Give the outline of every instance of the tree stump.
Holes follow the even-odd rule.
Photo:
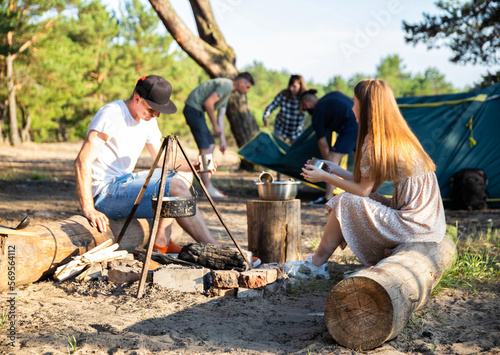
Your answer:
[[[446,269],[452,266],[457,252],[454,242],[449,238],[445,236],[441,243],[406,243],[399,246],[393,251],[392,255],[382,260],[374,267],[363,269],[340,282],[330,291],[325,307],[325,322],[332,337],[341,345],[356,350],[370,350],[397,336],[401,332],[413,312],[422,308],[429,300],[431,292],[436,285]]]
[[[301,231],[300,200],[296,199],[284,201],[254,200],[247,200],[248,249],[256,256],[260,258],[263,263],[270,263],[274,262],[281,263],[298,260],[301,258],[300,248],[301,242]]]

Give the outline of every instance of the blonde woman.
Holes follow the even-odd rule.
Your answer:
[[[327,204],[330,213],[321,242],[315,253],[306,260],[289,263],[287,268],[289,272],[298,276],[310,275],[327,277],[326,262],[339,246],[345,247],[346,242],[360,261],[366,266],[374,265],[387,255],[387,251],[405,242],[441,242],[446,229],[444,210],[435,172],[435,166],[402,116],[390,88],[382,79],[367,79],[358,83],[354,90],[354,104],[352,108],[359,126],[355,163],[353,174],[332,163],[328,164],[332,172],[326,172],[307,163],[301,174],[307,181],[314,182],[322,181],[339,187],[346,191],[331,199]],[[395,185],[392,199],[375,193],[383,181],[393,181]]]

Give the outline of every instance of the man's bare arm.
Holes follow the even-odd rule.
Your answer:
[[[104,133],[93,130],[88,134],[74,163],[76,183],[76,188],[78,196],[84,216],[89,219],[92,225],[97,227],[102,232],[106,232],[109,221],[105,215],[95,209],[92,193],[92,179],[91,175],[92,171],[91,164],[97,157],[108,137]]]
[[[321,158],[325,160],[329,160],[329,157],[330,147],[325,137],[321,137],[323,138],[318,139],[317,144],[318,142],[318,147],[320,151],[321,155]]]
[[[214,132],[212,133],[216,136],[220,136],[221,134],[221,130],[215,114],[215,105],[220,99],[219,95],[215,92],[214,92],[206,98],[203,104],[203,105],[211,122],[212,123]]]
[[[225,117],[226,109],[225,107],[221,107],[218,111],[218,118],[219,126],[221,131],[220,138],[220,151],[224,154],[225,151],[227,146],[225,134]]]

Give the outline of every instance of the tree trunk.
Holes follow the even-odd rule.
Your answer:
[[[6,99],[4,103],[1,107],[2,107],[0,118],[0,143],[3,143],[4,141],[4,131],[5,121],[5,117],[8,107],[8,102]]]
[[[231,96],[227,110],[227,116],[231,126],[231,130],[239,147],[243,146],[247,142],[260,130],[254,117],[251,113],[248,106],[246,95],[241,95],[237,92],[234,92]]]
[[[284,263],[288,261],[300,260],[301,256],[300,248],[301,242],[301,233],[300,200],[294,199],[295,200],[281,201],[253,200],[247,201],[248,244],[248,249],[264,263]]]
[[[15,263],[15,283],[16,287],[51,276],[59,265],[70,261],[71,256],[82,254],[109,239],[116,240],[125,220],[110,220],[110,227],[106,233],[101,233],[91,226],[86,218],[82,216],[72,216],[71,218],[61,221],[48,223],[27,228],[20,231],[10,230],[0,233],[0,292],[8,290],[9,281],[8,274],[9,262]],[[125,235],[120,244],[120,249],[133,252],[136,247],[143,247],[149,238],[150,228],[148,220],[144,219],[133,219]]]
[[[17,116],[16,95],[15,93],[16,89],[14,81],[13,66],[13,61],[15,57],[9,53],[6,58],[7,76],[8,101],[9,117],[9,133],[10,141],[13,146],[19,146],[21,142],[19,135],[18,125],[17,120]]]
[[[234,92],[230,98],[226,114],[230,125],[231,131],[236,141],[238,147],[242,147],[247,142],[256,134],[260,131],[257,123],[248,106],[246,95],[241,95],[237,92]],[[253,171],[255,165],[247,160],[241,159],[239,170]]]
[[[22,129],[21,130],[21,140],[23,143],[27,143],[31,141],[30,131],[31,129],[31,117],[29,109],[26,106],[26,108],[22,105],[20,105],[24,119],[24,125]]]
[[[226,42],[214,18],[210,4],[208,0],[190,0],[191,5],[200,37],[195,37],[178,16],[168,0],[149,0],[153,8],[158,14],[165,27],[184,51],[203,68],[211,78],[223,77],[234,78],[238,72],[236,68],[236,57],[232,48]],[[249,109],[245,95],[236,97],[233,93],[227,109],[227,114],[232,132],[239,148],[245,144],[259,129],[255,118]]]
[[[329,332],[340,345],[357,350],[370,350],[397,336],[403,329],[413,312],[422,308],[426,305],[430,298],[431,291],[437,284],[446,269],[450,268],[455,260],[456,252],[456,247],[453,241],[445,236],[441,243],[405,243],[396,248],[392,255],[379,262],[376,266],[364,269],[338,283],[330,292],[325,307],[325,322]]]

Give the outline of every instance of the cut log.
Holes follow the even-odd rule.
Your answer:
[[[397,336],[401,332],[413,312],[425,306],[429,300],[432,289],[436,286],[445,270],[451,267],[455,259],[457,251],[454,242],[449,238],[445,236],[441,243],[405,243],[394,249],[392,255],[382,260],[374,267],[363,269],[340,282],[330,291],[325,307],[325,322],[329,332],[335,341],[341,345],[354,350],[370,350]]]
[[[248,249],[264,263],[284,263],[288,261],[293,261],[301,259],[300,244],[301,246],[301,233],[300,200],[295,199],[284,201],[254,200],[247,200]]]
[[[8,272],[9,262],[15,265],[15,287],[23,285],[43,279],[52,275],[58,266],[71,260],[71,257],[83,254],[109,239],[115,241],[125,220],[110,220],[110,227],[106,233],[101,233],[95,228],[91,227],[87,219],[82,216],[73,216],[65,220],[50,222],[43,224],[29,227],[20,231],[9,230],[5,233],[0,232],[0,292],[14,289],[9,285]],[[149,237],[150,229],[149,221],[145,219],[133,219],[125,235],[120,244],[120,249],[132,252],[137,247],[144,247]]]
[[[180,265],[192,267],[200,268],[203,267],[197,264],[188,262],[168,255],[169,254],[164,254],[157,252],[152,252],[151,257],[151,261],[153,261],[163,265],[175,264]],[[135,248],[134,254],[139,261],[144,261],[146,254],[146,250],[141,248]]]
[[[215,270],[230,270],[245,271],[249,269],[249,268],[240,252],[236,249],[204,243],[193,243],[183,247],[178,256],[179,259],[182,260],[200,265]]]

